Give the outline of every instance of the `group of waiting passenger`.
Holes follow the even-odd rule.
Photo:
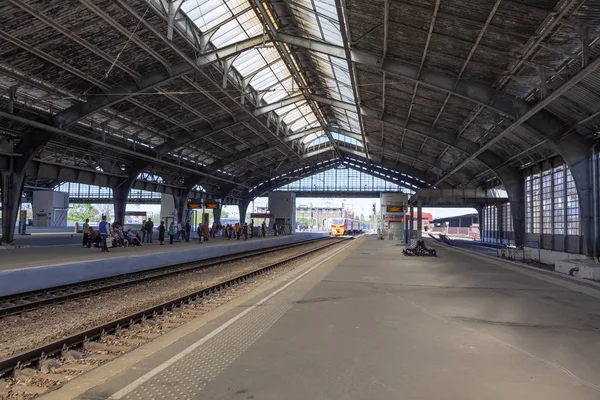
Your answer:
[[[123,226],[118,221],[111,225],[106,221],[106,217],[103,217],[96,231],[89,224],[89,219],[87,219],[83,225],[83,240],[82,245],[88,248],[95,247],[102,248],[103,252],[109,252],[108,248],[135,246],[142,246],[142,241],[138,233],[130,229],[125,230]]]
[[[83,246],[89,248],[93,247],[102,248],[102,252],[109,252],[108,248],[135,246],[142,246],[142,243],[153,243],[154,222],[150,219],[143,221],[139,231],[124,228],[119,222],[109,224],[104,215],[96,230],[90,227],[88,218],[83,225]],[[243,236],[245,240],[253,237],[254,223],[241,223],[223,225],[215,223],[210,226],[206,224],[199,224],[196,230],[200,243],[207,241],[211,238],[215,239],[219,235],[228,240],[239,240]],[[159,243],[163,246],[165,239],[165,234],[169,236],[169,243],[172,244],[176,241],[190,241],[192,227],[189,221],[184,225],[171,222],[167,229],[165,222],[161,221],[157,229]],[[261,237],[266,237],[267,227],[264,221],[261,225]],[[281,228],[274,224],[273,229],[274,235],[281,234]]]

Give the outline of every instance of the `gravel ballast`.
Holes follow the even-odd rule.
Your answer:
[[[76,333],[126,316],[139,311],[201,289],[286,259],[294,255],[323,246],[323,241],[264,255],[236,261],[143,283],[123,288],[111,290],[91,297],[45,307],[18,315],[3,318],[0,327],[0,359],[28,350],[36,348],[45,344]],[[296,265],[310,259],[306,258],[292,263]]]

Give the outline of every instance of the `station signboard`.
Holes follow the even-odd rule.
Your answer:
[[[251,216],[250,216],[253,220],[254,218],[261,219],[273,219],[276,217],[272,214],[268,213],[251,213]]]
[[[404,206],[398,205],[387,205],[386,207],[386,211],[390,213],[403,213],[404,211]]]
[[[383,214],[383,220],[386,221],[397,221],[401,222],[404,221],[404,217],[406,217],[402,214]]]

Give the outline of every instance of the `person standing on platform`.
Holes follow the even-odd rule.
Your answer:
[[[102,251],[104,253],[110,252],[109,251],[107,247],[107,238],[109,235],[109,225],[106,220],[106,216],[102,216],[102,220],[99,224],[99,226],[98,230],[100,235]]]
[[[170,238],[170,244],[173,244],[173,240],[176,233],[176,228],[174,222],[172,221],[169,227],[168,234]]]
[[[153,241],[153,230],[154,224],[150,217],[146,223],[146,225],[147,243],[152,243]]]
[[[261,226],[261,234],[262,238],[265,238],[266,236],[266,224],[263,220],[263,222]]]
[[[202,225],[199,223],[196,230],[198,237],[199,243],[202,243],[202,238],[203,234]]]
[[[89,219],[86,219],[82,229],[83,229],[83,247],[89,247],[88,240],[89,242]]]
[[[140,231],[141,231],[142,237],[142,242],[146,242],[146,225],[147,221],[145,220],[143,220],[142,223]]]
[[[242,228],[242,232],[244,236],[244,240],[247,240],[248,238],[248,224],[246,223],[244,223],[244,226]]]
[[[158,238],[160,245],[164,245],[164,243],[165,233],[166,229],[164,225],[164,221],[161,221],[158,230]]]
[[[253,219],[249,225],[249,234],[250,238],[253,238],[253,232],[254,226]]]
[[[189,221],[187,221],[185,225],[185,241],[188,242],[190,241],[191,227],[191,225]]]
[[[208,241],[209,239],[209,227],[208,222],[203,225],[203,229],[204,241]]]
[[[183,231],[182,226],[180,222],[178,222],[176,230],[177,241],[181,241],[182,239],[182,235]]]

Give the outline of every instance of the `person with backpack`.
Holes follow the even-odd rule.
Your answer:
[[[172,221],[169,227],[168,234],[170,238],[170,244],[173,244],[173,240],[176,233],[176,228],[174,222]]]
[[[159,235],[158,238],[160,245],[164,245],[164,241],[166,228],[165,229],[164,221],[161,221],[159,226],[158,231]]]

